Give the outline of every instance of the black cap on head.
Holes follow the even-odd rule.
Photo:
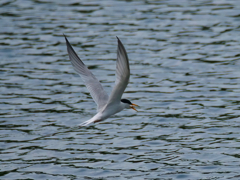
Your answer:
[[[129,100],[125,99],[121,99],[121,102],[126,103],[131,105],[132,104]]]

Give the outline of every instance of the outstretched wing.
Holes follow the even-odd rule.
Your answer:
[[[117,58],[116,71],[116,76],[115,85],[109,98],[107,107],[108,106],[115,103],[119,103],[121,99],[123,93],[127,86],[129,81],[130,73],[129,62],[127,53],[122,43],[117,36],[118,42]]]
[[[72,64],[75,70],[81,77],[90,93],[93,99],[97,105],[97,111],[99,111],[107,104],[108,100],[108,96],[106,92],[104,90],[102,86],[98,80],[91,72],[78,56],[72,47],[65,35],[64,34],[65,38],[67,47],[68,54]]]

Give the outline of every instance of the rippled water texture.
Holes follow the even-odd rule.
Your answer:
[[[240,56],[240,0],[208,0],[126,1],[30,0],[0,0],[0,7],[0,84],[0,179],[107,179],[151,180],[156,179],[166,180],[185,179],[191,180],[224,179],[240,179]],[[74,71],[68,57],[63,34],[66,34],[76,51],[85,63],[99,79],[106,90],[110,93],[115,80],[115,68],[117,44],[116,35],[121,39],[127,50],[130,59],[131,79],[124,96],[140,106],[138,114],[131,110],[126,110],[102,122],[79,130],[76,125],[91,118],[96,112],[96,106],[80,78]]]

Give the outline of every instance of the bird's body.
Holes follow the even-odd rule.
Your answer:
[[[121,103],[113,105],[106,109],[103,109],[103,110],[99,112],[94,116],[90,119],[80,124],[80,126],[85,126],[91,123],[94,123],[102,121],[117,113],[121,111],[125,108],[126,108],[126,105],[124,103]]]
[[[128,83],[130,75],[130,72],[128,58],[126,51],[121,41],[117,37],[118,41],[117,59],[116,76],[115,86],[109,98],[107,94],[100,83],[97,79],[85,65],[78,56],[68,41],[65,36],[69,57],[73,66],[76,71],[81,77],[90,93],[97,105],[97,114],[87,121],[80,124],[80,126],[85,126],[89,124],[98,122],[106,119],[110,117],[110,116],[119,112],[126,108],[131,108],[137,110],[133,107],[138,105],[132,103],[126,99],[121,99],[123,93]]]

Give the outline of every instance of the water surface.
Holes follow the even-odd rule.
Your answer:
[[[150,1],[118,1],[34,0],[1,0],[0,5],[0,68],[0,162],[0,179],[129,179],[133,180],[172,179],[239,179],[240,157],[239,151],[240,147],[240,65],[239,61],[240,51],[239,21],[240,17],[240,0],[206,0],[192,1],[188,0]],[[130,61],[131,73],[130,82],[123,97],[129,99],[140,106],[138,114],[131,110],[126,110],[103,122],[79,130],[76,125],[91,118],[96,112],[96,106],[80,78],[74,71],[68,57],[63,33],[67,36],[78,54],[85,63],[100,80],[106,90],[110,93],[115,80],[115,70],[117,43],[116,36],[120,38],[127,50]]]

